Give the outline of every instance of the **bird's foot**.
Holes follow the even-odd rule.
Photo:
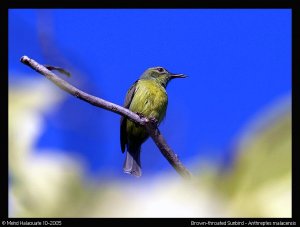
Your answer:
[[[142,113],[138,112],[135,113],[141,118],[145,118],[145,117]]]
[[[154,124],[156,127],[158,124],[158,120],[154,117],[149,117],[149,119],[153,125]]]
[[[157,126],[158,124],[158,120],[154,117],[150,117],[148,118],[150,122],[154,125]],[[145,117],[142,113],[136,112],[137,115],[141,118],[146,118],[148,117]]]
[[[138,112],[135,113],[142,119],[146,117],[142,114],[143,113]],[[135,123],[135,126],[137,127],[141,126],[137,123]]]

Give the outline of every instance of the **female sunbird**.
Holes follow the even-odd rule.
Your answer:
[[[166,113],[168,98],[166,88],[170,80],[177,78],[185,78],[186,76],[182,74],[172,74],[162,67],[154,67],[146,70],[142,75],[130,88],[126,95],[124,106],[134,112],[145,117],[151,118],[155,118],[159,125],[164,118]],[[125,152],[125,147],[127,147],[126,158],[123,167],[124,172],[135,176],[140,177],[142,173],[141,168],[140,155],[141,149],[141,145],[146,141],[149,136],[145,128],[121,116],[120,133],[121,148],[123,153]]]

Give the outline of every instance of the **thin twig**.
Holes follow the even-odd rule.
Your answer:
[[[123,116],[145,127],[147,131],[161,152],[168,161],[179,174],[183,177],[188,179],[191,177],[191,173],[187,170],[181,162],[178,157],[167,144],[165,140],[159,130],[155,122],[152,121],[145,117],[141,117],[135,113],[123,107],[86,93],[78,89],[59,77],[55,74],[42,65],[33,60],[26,56],[21,57],[21,62],[27,65],[36,71],[41,74],[54,83],[59,87],[65,91],[76,97],[93,105],[113,112]]]

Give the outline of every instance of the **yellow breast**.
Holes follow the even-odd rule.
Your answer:
[[[166,113],[166,111],[168,100],[167,94],[165,88],[163,87],[159,84],[154,81],[150,80],[140,80],[137,85],[135,93],[129,109],[133,110],[132,111],[140,113],[147,117],[154,117],[160,122],[162,121]]]

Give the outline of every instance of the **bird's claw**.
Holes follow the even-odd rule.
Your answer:
[[[150,117],[148,118],[151,123],[156,126],[158,125],[158,120],[154,117]],[[142,113],[136,112],[137,115],[141,118],[146,118]]]
[[[135,113],[142,119],[142,118],[146,118],[145,117],[142,113],[138,112]],[[141,126],[139,124],[135,123],[135,126],[137,127]]]
[[[154,125],[158,125],[158,120],[154,117],[149,117],[149,119]]]
[[[135,113],[141,118],[145,118],[145,117],[142,113],[138,112]]]

